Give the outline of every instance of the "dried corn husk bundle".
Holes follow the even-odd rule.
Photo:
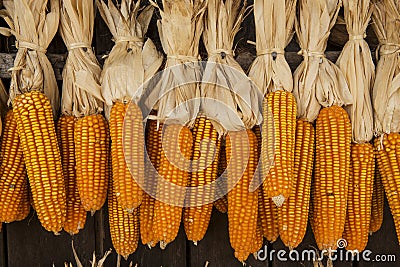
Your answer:
[[[103,107],[99,83],[101,72],[101,68],[91,47],[94,25],[94,5],[92,1],[62,0],[60,33],[68,49],[68,55],[63,73],[62,115],[67,116],[72,116],[76,118],[73,132],[76,169],[76,185],[78,189],[80,201],[84,209],[93,213],[102,207],[107,195],[107,176],[106,172],[108,161],[108,149],[109,144],[107,123],[101,114]]]
[[[399,180],[400,171],[398,162],[400,142],[400,122],[399,118],[400,112],[399,106],[400,94],[400,34],[399,30],[400,24],[400,2],[392,0],[383,0],[381,1],[373,1],[374,7],[372,16],[374,29],[380,44],[378,48],[377,55],[379,59],[376,69],[376,77],[373,89],[374,124],[376,137],[375,142],[375,148],[377,151],[378,166],[384,188],[394,220],[398,238],[400,241],[400,201],[399,194],[400,178]]]
[[[203,16],[206,2],[201,0],[181,0],[177,1],[163,0],[163,10],[155,2],[149,1],[160,10],[161,18],[158,22],[158,28],[163,48],[167,55],[165,69],[154,79],[156,83],[151,92],[149,91],[144,99],[144,106],[150,110],[156,110],[156,115],[149,116],[150,119],[155,119],[159,122],[164,123],[164,128],[160,153],[160,165],[158,170],[160,177],[153,177],[153,184],[156,183],[156,192],[150,192],[152,196],[157,198],[154,204],[153,241],[160,241],[160,247],[164,249],[166,245],[174,240],[178,233],[186,192],[185,187],[188,183],[189,177],[190,160],[192,152],[193,138],[190,130],[199,111],[200,101],[196,98],[200,96],[198,83],[201,77],[198,51],[200,38],[203,28]]]
[[[112,141],[111,148],[114,186],[119,204],[122,208],[131,212],[142,203],[143,192],[138,183],[143,186],[144,174],[144,131],[142,123],[143,118],[138,105],[138,101],[143,92],[143,83],[155,74],[162,62],[162,58],[150,39],[143,41],[154,9],[151,5],[140,9],[141,1],[123,0],[118,9],[111,0],[106,4],[102,1],[97,1],[99,11],[112,33],[115,44],[105,62],[101,78],[102,90],[102,95],[107,106],[112,107],[109,115],[110,131]],[[128,122],[132,123],[134,131],[130,131],[130,135],[124,135]],[[131,112],[136,109],[136,113],[128,112],[134,116],[126,117],[125,112],[128,108]],[[131,158],[125,158],[125,155],[131,155]],[[128,149],[135,149],[129,153]]]
[[[375,76],[374,67],[370,50],[367,43],[364,39],[366,30],[372,13],[371,5],[369,0],[343,0],[345,19],[349,36],[349,40],[346,44],[336,64],[339,66],[346,78],[353,100],[353,104],[345,108],[348,112],[352,126],[352,145],[350,179],[348,201],[348,205],[346,217],[345,229],[343,237],[348,243],[347,248],[352,250],[356,249],[361,252],[365,247],[368,241],[370,217],[371,217],[371,210],[375,162],[373,148],[370,142],[373,136],[373,115],[371,97],[371,91]]]
[[[295,19],[296,5],[297,0],[286,0],[282,1],[270,0],[256,0],[254,4],[254,14],[256,25],[256,45],[257,57],[250,68],[249,75],[253,80],[265,96],[268,93],[283,90],[290,92],[293,90],[293,81],[290,68],[285,58],[284,50],[293,37],[293,27]]]
[[[314,186],[312,188],[312,218],[311,223],[316,239],[319,249],[335,249],[337,240],[341,238],[343,233],[346,215],[348,186],[350,170],[351,127],[348,116],[342,106],[352,104],[352,98],[344,76],[338,67],[328,60],[324,55],[330,31],[334,25],[341,5],[341,0],[299,0],[299,16],[296,21],[296,31],[304,60],[296,70],[294,74],[294,93],[298,106],[298,116],[304,124],[313,122],[318,117],[316,125],[316,153]],[[310,141],[302,141],[300,151],[305,151],[315,145]],[[313,127],[311,125],[304,127],[313,132]],[[310,179],[310,172],[307,176],[301,179]],[[304,167],[303,163],[299,167],[299,171]],[[294,161],[304,162],[301,158]]]
[[[349,40],[344,47],[341,54],[336,63],[344,74],[353,99],[352,104],[346,107],[352,124],[352,130],[353,142],[358,143],[362,143],[371,141],[373,134],[373,115],[371,99],[371,91],[375,76],[374,66],[370,50],[367,43],[364,39],[366,30],[372,13],[369,0],[343,0],[344,6],[346,24],[349,35]]]

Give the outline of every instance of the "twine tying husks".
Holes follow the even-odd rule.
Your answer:
[[[82,48],[91,49],[91,45],[83,42],[75,42],[77,43],[72,43],[67,45],[67,50],[70,51],[76,49]]]
[[[284,49],[282,48],[265,48],[267,49],[262,49],[257,51],[257,57],[268,55],[275,57],[278,55],[284,55],[285,53]]]
[[[386,42],[379,44],[377,48],[377,52],[379,52],[379,56],[383,56],[390,55],[398,53],[400,53],[400,44],[387,42]]]
[[[31,42],[23,41],[20,40],[19,42],[18,39],[15,43],[16,48],[18,49],[23,48],[38,52],[45,54],[47,53],[47,49],[41,46]]]

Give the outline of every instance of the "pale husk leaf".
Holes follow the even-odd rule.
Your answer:
[[[220,135],[224,134],[228,131],[238,131],[251,128],[261,122],[260,113],[260,98],[256,87],[246,75],[234,58],[232,49],[234,44],[234,39],[236,34],[239,30],[244,17],[246,3],[241,7],[240,1],[226,0],[208,0],[207,8],[205,16],[205,26],[203,37],[204,43],[208,53],[208,61],[203,76],[201,88],[202,103],[201,107],[201,111],[212,121],[214,126]]]
[[[373,26],[380,43],[379,52],[380,56],[378,64],[376,68],[376,77],[373,89],[373,101],[375,125],[375,134],[380,135],[384,133],[400,132],[400,42],[400,2],[392,0],[386,0],[382,1],[374,1],[373,17]]]
[[[161,18],[158,22],[158,28],[161,41],[164,51],[168,57],[162,74],[160,80],[153,89],[152,97],[155,98],[147,102],[157,102],[156,105],[151,107],[157,111],[156,119],[167,124],[178,124],[192,127],[200,106],[199,96],[200,96],[198,81],[201,81],[201,70],[197,61],[199,57],[198,50],[200,37],[203,30],[203,18],[206,2],[201,0],[163,0],[163,9],[161,10],[154,1],[150,1],[153,5],[160,9]]]
[[[108,1],[108,5],[102,0],[97,0],[98,9],[103,19],[108,26],[114,38],[115,44],[110,53],[106,58],[101,77],[102,93],[105,103],[109,106],[118,101],[126,103],[130,101],[137,104],[143,93],[143,82],[154,75],[161,66],[163,59],[153,43],[149,38],[145,43],[144,38],[155,7],[148,6],[142,10],[140,8],[141,1],[123,0],[119,8],[114,5],[112,1]]]
[[[97,98],[100,92],[98,84],[100,79],[101,69],[94,53],[91,47],[94,24],[94,5],[92,1],[66,0],[62,0],[62,4],[60,20],[60,33],[69,51],[63,71],[62,106],[62,114],[71,115],[79,117],[100,113],[103,109],[103,103]],[[85,77],[82,81],[79,77]]]
[[[264,95],[270,92],[281,90],[292,92],[293,88],[293,80],[291,70],[285,58],[284,49],[291,40],[293,36],[293,26],[296,14],[296,4],[297,0],[254,0],[254,16],[256,25],[256,43],[257,57],[250,68],[249,75],[257,85]]]
[[[323,54],[326,48],[330,31],[334,25],[341,5],[341,0],[299,0],[299,13],[296,20],[296,32],[304,59],[294,73],[294,93],[298,107],[297,116],[306,120],[312,122],[317,118],[321,107],[328,107],[333,105],[344,106],[352,103],[352,98],[344,76],[338,67],[326,58]]]
[[[371,16],[372,11],[370,3],[370,0],[343,0],[344,6],[344,12],[347,28],[350,38],[344,47],[340,56],[336,63],[342,71],[345,76],[351,93],[353,98],[353,104],[346,107],[348,113],[352,124],[352,138],[354,143],[360,143],[369,142],[373,137],[373,113],[371,97],[371,92],[375,76],[375,69],[370,50],[367,43],[364,39],[366,30]]]
[[[45,54],[47,48],[57,31],[59,20],[59,0],[6,0],[2,2],[7,10],[1,12],[1,16],[3,16],[10,29],[2,28],[0,33],[8,35],[13,34],[17,40],[16,44],[18,51],[14,62],[14,66],[11,70],[10,101],[11,103],[17,95],[32,91],[39,91],[45,94],[49,99],[52,105],[54,115],[56,115],[60,105],[58,88],[53,69],[48,59]]]

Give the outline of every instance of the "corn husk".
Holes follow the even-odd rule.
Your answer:
[[[328,107],[333,105],[344,106],[348,105],[352,103],[352,97],[343,74],[337,66],[327,59],[324,55],[330,31],[335,24],[341,4],[341,0],[299,0],[299,12],[295,24],[298,41],[302,50],[300,52],[304,58],[303,62],[299,65],[294,74],[294,92],[298,106],[298,112],[297,116],[306,120],[312,123],[317,117],[321,107]]]
[[[345,17],[347,28],[349,35],[349,40],[344,47],[341,54],[336,63],[342,71],[346,78],[353,100],[352,105],[345,107],[348,113],[352,124],[352,134],[353,142],[360,143],[369,142],[373,137],[373,114],[371,97],[371,92],[375,77],[375,68],[369,47],[367,43],[364,39],[366,30],[371,16],[372,11],[370,3],[370,0],[343,0]]]
[[[255,85],[246,75],[234,58],[233,48],[235,35],[240,30],[240,26],[244,18],[245,10],[245,4],[241,7],[240,1],[228,0],[208,0],[207,8],[205,18],[205,27],[203,35],[203,39],[208,53],[208,61],[203,76],[201,88],[201,92],[202,102],[201,111],[212,121],[215,128],[221,136],[228,131],[240,131],[246,129],[250,129],[255,125],[261,123],[260,109],[262,97],[257,90]],[[222,108],[225,112],[220,112]]]
[[[60,33],[68,49],[68,56],[63,71],[62,106],[62,114],[67,115],[72,115],[79,118],[85,116],[96,114],[103,110],[103,104],[98,98],[101,93],[98,85],[100,79],[101,69],[94,53],[91,47],[94,24],[94,5],[92,1],[66,0],[62,0],[62,4],[60,20]],[[82,76],[80,84],[78,74]]]
[[[10,28],[1,28],[0,33],[7,36],[14,35],[16,39],[16,46],[18,50],[14,63],[14,67],[10,69],[12,78],[9,92],[11,104],[17,95],[32,91],[39,91],[45,94],[49,99],[52,105],[54,115],[56,115],[59,108],[59,95],[58,88],[53,69],[46,55],[46,49],[57,32],[59,21],[59,0],[6,0],[2,2],[6,9],[1,11],[0,14],[3,17]]]
[[[149,1],[160,10],[161,19],[158,22],[158,29],[163,49],[167,56],[164,70],[158,77],[158,81],[154,86],[150,94],[146,96],[145,105],[149,110],[153,109],[157,111],[157,115],[152,118],[166,124],[177,124],[192,127],[200,106],[199,96],[200,96],[198,83],[201,79],[201,68],[198,62],[199,56],[199,42],[203,29],[203,18],[206,2],[202,0],[163,0],[163,10],[155,2]]]
[[[108,6],[103,0],[97,0],[97,4],[99,12],[111,31],[115,44],[110,53],[106,58],[101,77],[101,82],[102,86],[101,93],[106,105],[110,106],[117,101],[126,103],[130,101],[137,104],[143,93],[143,88],[142,84],[156,73],[162,64],[163,59],[153,43],[150,39],[144,40],[154,9],[152,6],[148,6],[143,9],[140,8],[141,1],[134,2],[133,0],[122,0],[118,9],[112,1],[108,1]]]
[[[274,92],[280,90],[285,90],[292,93],[293,87],[293,80],[291,70],[285,58],[284,50],[293,37],[293,25],[295,20],[296,8],[296,4],[297,0],[255,0],[254,5],[254,16],[256,24],[256,45],[257,57],[250,68],[249,75],[257,85],[264,95],[270,92]]]
[[[375,134],[380,135],[384,133],[388,133],[400,132],[400,53],[400,2],[393,0],[384,0],[382,1],[374,1],[374,8],[372,17],[374,29],[380,43],[378,48],[379,60],[376,70],[376,77],[373,89],[373,101],[375,125]]]

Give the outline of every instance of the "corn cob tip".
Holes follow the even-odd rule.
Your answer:
[[[93,217],[96,211],[95,210],[91,210],[90,213],[91,213],[91,217]]]
[[[254,259],[257,260],[258,260],[258,254],[259,253],[255,252],[253,254]]]
[[[281,194],[281,195],[273,197],[272,196],[272,200],[277,207],[281,207],[285,201],[285,197]]]
[[[197,241],[193,241],[193,243],[196,247],[198,243],[197,242]]]
[[[164,250],[168,244],[168,243],[164,241],[160,241],[160,249]]]

